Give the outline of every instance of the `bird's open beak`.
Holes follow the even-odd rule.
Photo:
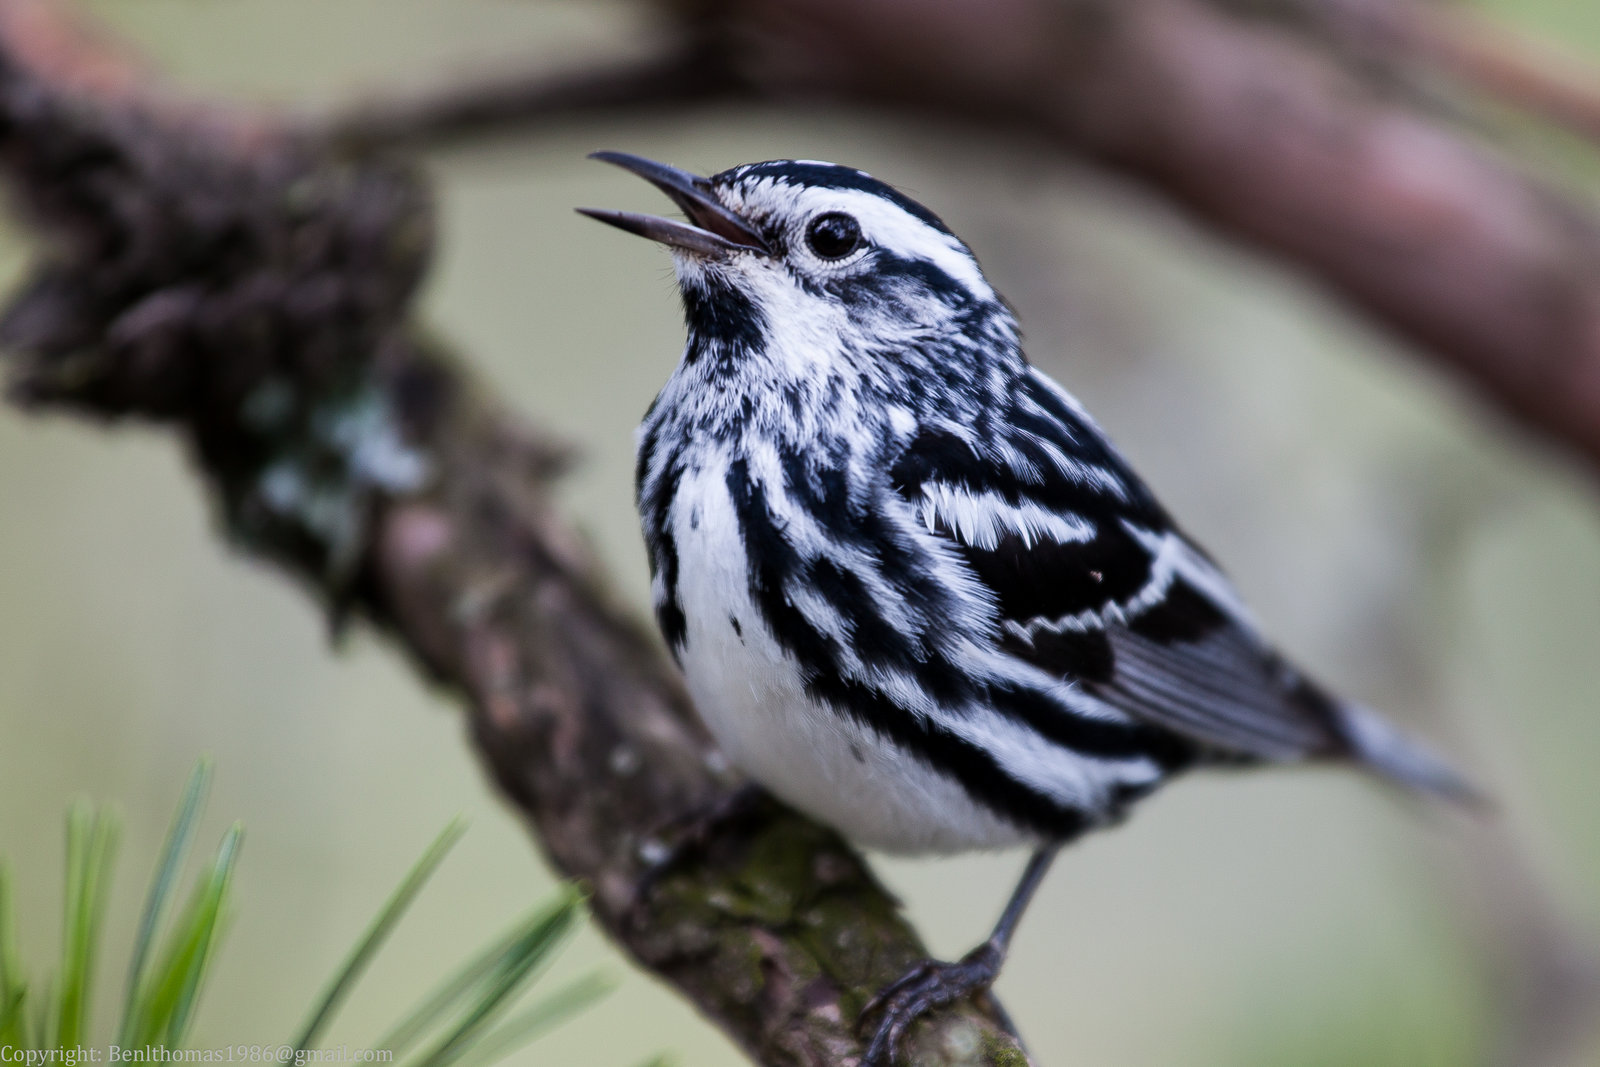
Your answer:
[[[770,255],[770,248],[750,224],[720,203],[706,178],[638,156],[614,151],[599,151],[589,157],[614,164],[646,179],[666,193],[689,219],[687,223],[649,215],[604,209],[578,208],[578,212],[629,232],[675,247],[706,255],[719,255],[736,250],[754,250]]]

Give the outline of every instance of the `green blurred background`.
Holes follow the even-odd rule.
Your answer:
[[[945,216],[1019,310],[1034,359],[1080,395],[1197,536],[1220,557],[1281,642],[1326,678],[1434,738],[1487,783],[1502,805],[1492,824],[1422,809],[1352,776],[1320,771],[1195,779],[1166,790],[1124,828],[1082,843],[1060,861],[1028,918],[1000,989],[1042,1063],[1096,1065],[1456,1065],[1485,1062],[1523,962],[1540,937],[1577,954],[1600,938],[1600,511],[1590,474],[1535,446],[1465,393],[1293,276],[1213,239],[1152,197],[1028,146],[975,131],[846,112],[715,110],[642,122],[574,125],[434,156],[443,246],[425,298],[428,313],[511,405],[581,444],[587,459],[563,493],[631,599],[646,603],[647,575],[631,506],[631,431],[682,344],[671,274],[662,252],[573,215],[574,204],[660,209],[648,187],[582,157],[597,147],[623,148],[704,170],[775,156],[840,159],[901,185]],[[248,824],[237,911],[194,1041],[200,1047],[281,1040],[407,864],[451,815],[466,811],[474,825],[347,1010],[330,1043],[364,1044],[452,963],[553,885],[521,825],[487,789],[449,698],[425,686],[390,648],[359,628],[333,649],[326,622],[296,587],[222,545],[184,456],[167,433],[24,416],[0,406],[0,850],[19,872],[26,955],[42,967],[57,951],[62,809],[80,793],[120,801],[128,827],[111,921],[114,944],[125,945],[164,825],[193,758],[209,752],[218,766],[208,832],[213,840],[234,817]],[[101,0],[88,6],[183,85],[211,95],[308,107],[539,58],[565,62],[647,32],[625,5],[527,0]],[[564,975],[602,964],[625,979],[611,999],[512,1062],[625,1066],[663,1049],[706,1067],[742,1063],[735,1050],[674,996],[587,933],[559,964]],[[1006,895],[1020,856],[878,862],[938,953],[959,953],[983,936]],[[1595,5],[1501,0],[1496,13],[1600,58],[1600,12]],[[1508,134],[1531,163],[1589,177],[1561,139]],[[15,227],[0,232],[4,275],[15,278],[29,250]],[[124,959],[103,960],[101,1007],[113,1008]]]

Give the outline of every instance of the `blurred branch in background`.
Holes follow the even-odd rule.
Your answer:
[[[1490,828],[1475,854],[1477,884],[1455,891],[1473,920],[1473,927],[1491,964],[1490,987],[1501,1012],[1493,1047],[1485,1051],[1485,1062],[1496,1067],[1553,1067],[1582,1062],[1585,1052],[1592,1052],[1597,1035],[1597,1007],[1600,1003],[1600,961],[1591,942],[1575,934],[1575,927],[1550,903],[1547,886],[1539,884],[1526,852],[1526,842],[1515,839],[1504,825]]]
[[[496,79],[368,103],[330,117],[311,116],[302,120],[307,135],[360,150],[432,147],[497,131],[525,129],[532,124],[616,112],[685,107],[755,96],[752,87],[729,66],[724,50],[692,33],[674,40],[651,55],[595,62],[561,73],[541,71],[512,73]]]
[[[1503,21],[1482,16],[1463,3],[1440,0],[1214,0],[1247,15],[1289,18],[1339,48],[1360,65],[1381,64],[1385,72],[1403,80],[1431,73],[1442,74],[1461,87],[1477,88],[1503,104],[1512,105],[1592,139],[1600,139],[1600,73],[1555,43],[1524,35]]]
[[[433,251],[428,196],[416,173],[375,153],[590,115],[740,100],[795,103],[821,97],[1006,125],[1159,189],[1215,230],[1298,267],[1468,378],[1530,428],[1600,464],[1600,226],[1584,206],[1492,153],[1406,85],[1408,76],[1434,70],[1574,127],[1593,130],[1595,84],[1578,68],[1557,72],[1454,10],[1400,0],[710,0],[655,3],[660,51],[379,102],[308,120],[200,107],[169,94],[111,48],[76,33],[46,0],[0,0],[0,158],[53,246],[6,316],[0,337],[17,355],[16,394],[24,403],[167,421],[188,436],[234,538],[294,572],[339,615],[362,614],[390,630],[429,672],[467,696],[475,742],[502,789],[530,820],[555,867],[592,884],[598,921],[642,963],[671,981],[763,1064],[845,1064],[861,1054],[852,1026],[865,997],[922,953],[920,944],[856,855],[834,836],[774,806],[716,828],[690,860],[655,879],[653,863],[673,847],[668,824],[714,807],[735,787],[651,638],[616,607],[581,542],[555,515],[548,492],[564,454],[498,406],[413,318],[413,294]],[[1494,909],[1510,972],[1500,1062],[1555,1065],[1581,1042],[1595,1002],[1594,956],[1522,879],[1508,879],[1510,904]],[[1017,1062],[1000,1007],[989,1000],[940,1014],[918,1032],[911,1054],[924,1065]]]
[[[822,98],[913,109],[949,118],[999,122],[1100,162],[1163,191],[1217,231],[1297,266],[1479,387],[1492,403],[1600,465],[1600,227],[1586,207],[1526,174],[1349,57],[1354,53],[1388,69],[1431,67],[1592,133],[1600,116],[1600,86],[1572,63],[1550,67],[1535,47],[1444,5],[1412,0],[998,0],[926,4],[913,0],[755,0],[739,3],[659,1],[671,47],[599,77],[589,70],[563,77],[524,76],[366,107],[327,119],[320,128],[358,143],[413,143],[618,109],[741,99],[795,103]]]

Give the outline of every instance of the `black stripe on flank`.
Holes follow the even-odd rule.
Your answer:
[[[908,749],[926,765],[958,782],[973,799],[1018,825],[1063,841],[1076,837],[1093,825],[1089,815],[1080,808],[1064,806],[1011,777],[989,753],[938,725],[911,714],[878,691],[827,672],[807,683],[807,695],[840,711],[864,727]]]
[[[676,662],[679,658],[686,639],[686,618],[682,609],[678,587],[679,558],[675,539],[670,529],[670,510],[682,472],[676,455],[665,459],[665,467],[654,481],[650,480],[651,468],[656,463],[657,427],[652,427],[640,444],[636,471],[638,502],[652,578],[660,581],[662,592],[655,604],[655,614],[659,628]]]
[[[863,663],[883,666],[911,677],[936,701],[957,706],[977,697],[977,689],[964,672],[956,668],[942,651],[944,622],[954,609],[949,592],[929,577],[931,564],[915,546],[903,543],[879,511],[851,506],[843,467],[808,461],[807,454],[785,450],[781,457],[788,495],[834,537],[871,555],[884,584],[893,591],[910,623],[903,629],[890,624],[879,607],[878,595],[868,588],[860,575],[826,557],[795,561],[795,581],[821,595],[849,626],[851,647]]]
[[[785,485],[792,497],[830,533],[856,530],[862,523],[861,518],[852,513],[848,482],[843,464],[847,460],[842,448],[832,464],[827,462],[829,450],[824,446],[813,450],[783,449],[780,456]]]
[[[848,486],[843,467],[845,449],[823,445],[808,453],[786,449],[780,457],[786,488],[796,502],[817,519],[833,539],[871,554],[876,560],[882,580],[898,592],[909,611],[919,619],[938,619],[951,609],[948,591],[928,580],[930,562],[915,546],[905,543],[899,531],[876,509],[858,506],[849,499]],[[821,455],[830,462],[807,462]]]
[[[987,753],[901,707],[883,693],[842,675],[839,669],[840,650],[833,638],[815,629],[783,591],[792,575],[788,564],[799,559],[774,522],[763,488],[751,479],[746,462],[740,458],[729,465],[727,485],[740,526],[748,561],[750,594],[772,636],[797,660],[808,696],[906,748],[929,767],[956,780],[974,798],[1006,818],[1032,830],[1062,839],[1076,835],[1089,825],[1085,812],[1062,806],[1011,778]]]
[[[981,698],[981,694],[966,673],[957,669],[923,628],[911,633],[892,625],[876,607],[876,599],[857,575],[824,558],[805,564],[800,582],[820,594],[849,625],[849,644],[860,663],[909,676],[935,702],[948,706],[959,706]]]
[[[990,686],[993,707],[1012,718],[1023,723],[1057,745],[1089,756],[1112,760],[1149,758],[1166,771],[1171,772],[1189,765],[1195,759],[1195,747],[1167,731],[1143,725],[1120,723],[1090,718],[1072,712],[1047,694],[1030,688],[1011,686]]]
[[[676,581],[677,560],[675,543],[668,536],[664,550],[669,554],[671,563],[669,570],[672,575],[672,582],[666,586],[665,596],[654,606],[656,620],[675,662],[681,667],[681,653],[686,641],[686,621],[677,592]]]
[[[850,625],[853,649],[864,663],[881,664],[903,671],[913,669],[918,661],[927,660],[927,650],[914,636],[892,627],[876,608],[875,599],[857,574],[839,566],[832,559],[820,558],[802,566],[800,583],[819,594]]]
[[[729,464],[726,483],[738,520],[748,564],[749,593],[774,638],[799,660],[803,677],[807,680],[819,670],[832,670],[837,661],[837,649],[832,639],[816,630],[786,595],[785,588],[790,575],[786,562],[799,560],[793,548],[784,540],[769,511],[764,490],[751,479],[746,461],[740,457]]]

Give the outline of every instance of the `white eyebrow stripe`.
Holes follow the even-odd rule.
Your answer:
[[[988,301],[998,299],[968,248],[957,238],[921,220],[901,206],[877,194],[866,190],[794,185],[777,176],[749,180],[740,191],[749,207],[805,221],[825,212],[843,211],[856,217],[868,241],[898,256],[930,262],[978,299]]]
[[[899,206],[874,194],[855,190],[809,189],[800,198],[800,204],[814,212],[826,210],[842,210],[853,214],[861,224],[863,232],[869,240],[897,255],[929,261],[980,299],[995,299],[995,295],[971,254],[958,239],[917,218]]]

